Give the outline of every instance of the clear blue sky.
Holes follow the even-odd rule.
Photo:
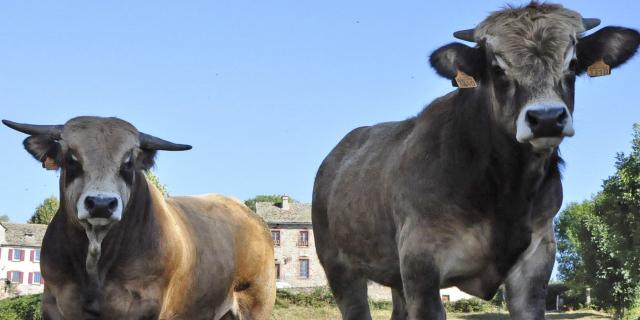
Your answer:
[[[354,127],[410,117],[418,112],[433,99],[453,89],[448,81],[435,75],[426,60],[432,50],[453,41],[452,31],[472,27],[506,1],[330,1],[95,1],[4,1],[0,9],[0,118],[23,122],[58,124],[78,115],[118,116],[135,124],[140,130],[176,142],[193,144],[194,150],[180,153],[159,152],[156,172],[172,194],[220,193],[245,199],[257,194],[288,194],[302,201],[310,201],[314,174],[323,158],[345,133]],[[600,189],[602,179],[612,174],[615,152],[629,150],[632,124],[640,119],[639,91],[640,59],[636,58],[608,77],[578,80],[575,118],[576,136],[564,142],[561,149],[567,164],[564,176],[565,201],[580,201]],[[26,136],[4,127],[0,128],[1,165],[0,176],[0,214],[8,214],[14,222],[24,222],[44,197],[58,194],[57,173],[43,170],[22,148],[21,142]],[[565,1],[565,6],[580,11],[584,16],[601,18],[605,26],[609,24],[640,28],[640,1],[575,1]]]

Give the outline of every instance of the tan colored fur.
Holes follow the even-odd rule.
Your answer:
[[[166,255],[164,258],[166,262],[166,275],[168,279],[168,283],[164,293],[163,301],[159,317],[161,319],[173,319],[181,310],[184,306],[184,298],[192,286],[193,277],[191,277],[194,266],[196,262],[196,247],[192,238],[193,231],[189,227],[182,216],[172,208],[167,205],[162,194],[151,184],[149,184],[149,189],[154,207],[154,211],[162,228],[163,236],[163,243]]]

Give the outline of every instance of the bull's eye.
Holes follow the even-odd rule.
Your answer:
[[[130,155],[124,160],[123,165],[123,169],[130,170],[134,167],[133,166],[132,156]]]
[[[133,181],[134,171],[134,162],[133,158],[131,154],[129,154],[125,159],[121,166],[120,173],[124,180],[127,184],[131,185]]]
[[[68,152],[65,158],[64,170],[66,171],[66,180],[67,184],[74,180],[76,178],[80,176],[83,172],[82,165],[76,156],[72,152]]]
[[[498,76],[504,76],[505,74],[505,70],[498,65],[493,65],[493,73]]]
[[[74,167],[81,168],[81,165],[78,159],[73,153],[69,153],[68,157],[67,158],[67,165],[70,167]]]
[[[572,59],[569,65],[568,70],[569,71],[574,72],[576,71],[578,62],[577,59],[573,59],[573,61]]]

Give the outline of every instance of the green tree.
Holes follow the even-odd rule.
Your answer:
[[[556,228],[558,243],[558,269],[560,278],[566,281],[575,291],[582,290],[587,286],[591,287],[595,305],[600,307],[616,309],[616,317],[621,318],[638,300],[640,291],[640,126],[635,125],[631,152],[628,156],[620,152],[616,158],[616,173],[604,181],[602,190],[591,199],[579,204],[571,204],[562,212],[557,221]]]
[[[10,220],[9,216],[5,214],[1,215],[0,216],[0,222],[3,222],[8,223]]]
[[[35,210],[34,215],[33,213],[32,217],[26,222],[34,224],[49,224],[55,215],[59,208],[60,203],[58,199],[54,196],[50,196],[43,201]]]
[[[244,201],[245,205],[247,205],[251,210],[256,211],[256,203],[259,202],[269,202],[274,204],[278,204],[282,202],[282,196],[280,195],[258,195],[253,198],[248,199]],[[293,198],[289,197],[289,202],[296,202]]]
[[[165,184],[161,183],[159,179],[154,173],[149,170],[145,170],[144,173],[147,180],[148,181],[152,183],[164,196],[165,197],[169,197],[168,189],[167,188]]]

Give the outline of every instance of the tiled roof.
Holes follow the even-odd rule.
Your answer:
[[[6,230],[5,234],[6,238],[2,245],[28,246],[35,247],[40,247],[47,227],[47,225],[41,224],[22,224],[4,223]]]
[[[289,210],[283,210],[280,204],[276,204],[269,202],[256,202],[256,213],[264,219],[269,224],[311,224],[311,204],[300,203],[294,202],[289,204]]]

